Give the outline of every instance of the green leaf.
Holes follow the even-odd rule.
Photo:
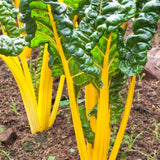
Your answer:
[[[64,2],[66,5],[71,7],[75,9],[76,8],[78,7],[79,2],[81,2],[81,0],[64,0]]]
[[[85,15],[85,10],[89,7],[90,1],[88,0],[81,0],[78,5],[78,7],[73,9],[71,13],[71,17],[74,17],[76,14],[78,17],[79,23],[81,20]]]
[[[25,27],[26,32],[27,34],[25,38],[26,41],[29,42],[32,40],[35,35],[35,34],[37,27],[36,23],[35,22],[31,16],[31,9],[29,5],[29,3],[32,1],[26,0],[21,0],[19,6],[19,10],[21,14],[20,13],[20,17],[19,19],[21,22],[26,24]]]
[[[55,160],[56,157],[55,156],[51,156],[47,159],[50,160]]]
[[[117,74],[116,74],[113,76],[112,77],[110,85],[109,94],[109,103],[111,107],[110,106],[111,112],[111,124],[118,124],[121,118],[122,112],[123,114],[124,106],[122,104],[121,99],[120,92],[123,88],[123,86],[127,81],[127,79],[125,75],[120,71],[118,72],[117,70]]]
[[[41,2],[37,1],[31,1],[31,3],[25,4],[20,5],[21,11],[23,15],[23,19],[26,23],[26,26],[30,26],[28,29],[27,37],[29,36],[31,39],[33,35],[34,37],[31,43],[32,48],[36,43],[36,46],[42,43],[47,43],[49,40],[49,47],[51,42],[53,48],[58,51],[55,44],[54,39],[53,32],[51,29],[51,25],[48,19],[48,14],[44,2],[51,5],[53,17],[57,24],[57,28],[59,32],[59,37],[62,36],[62,42],[65,51],[65,55],[68,60],[72,55],[73,59],[68,65],[73,66],[77,70],[73,71],[70,66],[72,75],[74,78],[74,82],[77,87],[75,88],[79,88],[87,84],[91,81],[98,88],[104,87],[101,81],[101,71],[99,67],[94,63],[93,57],[91,52],[95,47],[99,41],[99,40],[104,34],[106,32],[116,31],[119,26],[124,22],[135,16],[135,1],[133,0],[128,2],[124,1],[120,3],[116,2],[101,1],[101,0],[96,1],[92,0],[89,7],[85,11],[85,17],[81,21],[78,28],[74,29],[73,24],[68,15],[68,9],[65,3],[54,2],[49,0],[45,1]],[[55,55],[52,50],[52,60],[49,61],[55,64],[54,59]],[[31,21],[34,21],[32,25],[36,24],[36,27],[31,28]],[[27,14],[23,8],[26,8],[28,10]],[[79,76],[80,72],[84,73],[84,75]],[[90,79],[87,81],[85,80]]]
[[[111,124],[118,124],[118,122],[119,122],[124,108],[122,105],[122,103],[120,97],[120,91],[122,90],[123,86],[126,82],[126,77],[119,69],[117,65],[117,64],[119,61],[119,54],[117,50],[117,43],[118,33],[116,30],[113,34],[112,32],[112,37],[111,42],[109,56],[109,85],[109,101],[111,112]],[[96,46],[92,51],[93,59],[95,63],[103,69],[103,62],[105,54],[107,54],[109,53],[106,53],[106,49],[108,42],[109,37],[109,33],[107,32],[106,32],[103,37],[99,40],[99,42]],[[90,111],[89,116],[97,116],[97,106],[96,106]]]
[[[131,76],[136,75],[142,72],[144,68],[147,61],[147,50],[151,49],[151,43],[150,41],[154,34],[157,28],[157,22],[160,17],[160,2],[156,1],[150,1],[144,5],[142,11],[139,15],[139,16],[134,22],[132,26],[133,32],[133,34],[128,36],[125,42],[124,42],[123,38],[125,33],[122,28],[119,29],[118,46],[118,50],[120,54],[120,60],[118,66],[121,71],[126,74]]]
[[[92,130],[91,126],[90,125],[90,120],[88,120],[86,114],[86,110],[85,106],[80,106],[79,109],[80,116],[83,130],[84,135],[86,138],[89,144],[90,142],[93,146],[94,143],[94,140],[95,134]]]
[[[2,26],[5,26],[5,32],[7,32],[7,35],[12,38],[14,37],[15,38],[20,36],[20,30],[18,29],[16,20],[14,18],[16,17],[13,17],[14,10],[13,5],[4,0],[1,0],[0,3],[0,22]]]
[[[71,148],[70,151],[72,153],[76,152],[75,151],[75,149]]]
[[[0,38],[0,54],[2,54],[8,56],[16,56],[20,54],[23,50],[23,46],[25,46],[29,44],[25,42],[21,34],[20,35],[20,31],[17,26],[17,23],[14,16],[15,12],[16,12],[13,7],[12,3],[8,2],[10,1],[1,0],[0,3],[0,23],[3,28],[4,26],[4,31],[8,34],[6,35],[1,35]]]
[[[69,105],[70,103],[70,101],[68,100],[63,100],[65,101],[60,101],[59,104],[59,106]],[[85,101],[85,99],[78,99],[78,104],[79,104]]]
[[[0,38],[0,54],[2,54],[6,56],[16,56],[20,54],[23,50],[23,46],[27,45],[26,44],[26,41],[25,43],[24,39],[18,37],[16,38],[10,38],[10,37],[5,35],[1,35]]]
[[[96,118],[97,118],[97,106],[96,104],[90,112],[89,111],[88,117],[92,117],[92,116]]]
[[[146,3],[150,1],[151,0],[137,0],[136,4],[136,8],[137,12],[136,10],[136,16],[137,16],[141,13],[142,9],[145,4]]]

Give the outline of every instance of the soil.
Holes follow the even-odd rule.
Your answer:
[[[77,148],[70,110],[69,106],[61,106],[54,125],[49,130],[42,133],[38,133],[33,135],[31,134],[23,104],[19,90],[13,77],[8,68],[1,59],[0,61],[0,128],[0,133],[4,129],[12,128],[18,137],[14,136],[13,135],[12,140],[10,140],[5,143],[1,143],[0,148],[0,160],[8,160],[7,155],[3,155],[5,151],[8,154],[12,160],[47,160],[51,156],[55,156],[55,160],[80,160]],[[160,80],[148,78],[147,76],[140,81],[138,77],[135,89],[134,99],[131,111],[123,142],[121,146],[117,160],[121,160],[122,158],[126,158],[128,160],[147,160],[147,157],[151,159],[156,160],[160,159]],[[160,48],[160,37],[157,32],[156,37],[152,40],[153,44],[153,47]],[[9,105],[13,105],[13,101],[16,103],[16,107],[18,114],[15,113]],[[66,87],[64,87],[64,95],[67,95]]]

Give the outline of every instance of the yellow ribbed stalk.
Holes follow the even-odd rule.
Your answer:
[[[15,6],[16,9],[20,8],[19,7],[20,0],[12,0],[12,2]]]
[[[109,93],[108,70],[109,56],[112,33],[111,33],[108,40],[106,50],[106,52],[104,56],[103,67],[101,77],[103,84],[104,82],[104,86],[101,90],[100,88],[100,93],[98,99],[98,107],[97,120],[96,131],[94,147],[93,156],[93,160],[98,160],[98,159],[102,160],[106,160],[109,146],[110,138],[110,118],[109,99]]]
[[[80,118],[79,113],[77,101],[75,97],[74,87],[73,82],[73,80],[70,74],[68,63],[68,61],[67,61],[63,51],[63,47],[62,46],[60,37],[58,35],[56,27],[56,22],[55,24],[54,19],[51,12],[51,9],[50,5],[47,5],[49,13],[49,15],[53,30],[55,38],[56,44],[57,42],[57,47],[60,55],[64,70],[66,78],[66,82],[67,82],[69,96],[71,109],[73,122],[78,147],[81,159],[84,160],[88,160],[88,158],[86,146],[84,137],[82,127]]]
[[[2,24],[1,27],[3,35],[7,35],[6,31],[5,33],[5,28]]]
[[[32,49],[28,47],[24,47],[24,49],[27,48],[26,52],[23,52],[23,55],[27,61],[27,59],[31,59],[31,57]],[[22,53],[21,54],[22,56]]]
[[[92,110],[95,105],[97,105],[98,101],[97,102],[98,98],[98,94],[97,91],[92,84],[90,84],[86,86],[85,89],[85,104],[87,117],[89,113]],[[88,117],[89,120],[90,120],[90,124],[93,131],[95,132],[96,130],[96,118],[94,117]],[[87,144],[87,149],[89,160],[93,159],[92,158],[93,151],[92,144],[88,143]]]
[[[12,0],[12,4],[13,3],[15,8],[18,9],[19,7],[20,0]],[[19,28],[23,26],[23,22],[22,24],[19,20],[19,13],[17,17],[18,21],[18,24]]]
[[[52,112],[50,118],[49,123],[49,127],[51,127],[53,125],[56,118],[57,113],[59,106],[59,102],[61,98],[63,88],[65,80],[65,76],[63,74],[60,78],[60,80],[57,92],[55,102],[54,103]]]
[[[74,90],[73,81],[70,74],[69,70],[68,65],[64,65],[64,69],[66,77],[67,85],[69,89],[68,90],[70,102],[71,109],[73,122],[76,138],[77,142],[80,155],[81,159],[82,160],[88,160],[88,158],[86,146],[84,138],[84,136],[83,132],[80,118],[79,113],[77,101],[75,98]]]
[[[37,102],[35,94],[33,85],[32,80],[29,69],[27,61],[25,57],[25,53],[29,52],[30,50],[30,48],[26,47],[24,47],[24,49],[22,53],[19,55],[21,56],[19,56],[21,61],[24,74],[27,84],[28,87],[30,91],[31,96],[30,94],[31,98],[32,96],[34,106],[35,106],[36,111],[37,109]]]
[[[18,65],[18,57],[8,57],[1,55],[0,56],[4,61],[7,65],[11,71],[15,79],[20,90],[24,105],[27,115],[30,126],[31,131],[32,133],[36,133],[36,132],[40,131],[40,127],[39,125],[37,113],[34,104],[35,106],[34,102],[33,97],[29,96],[31,95],[30,90],[28,86],[28,82],[26,81],[26,77],[25,77],[23,72],[21,68],[20,67],[20,62]]]
[[[85,89],[85,104],[87,117],[89,113],[91,110],[92,110],[95,105],[97,105],[98,101],[98,95],[97,91],[93,85],[91,84],[90,84],[86,86]],[[88,117],[89,121],[90,119],[90,123],[93,131],[95,132],[96,130],[96,118],[94,117]]]
[[[45,44],[45,47],[43,56],[42,67],[40,81],[38,101],[38,115],[41,128],[41,131],[46,130],[49,128],[49,120],[51,109],[52,90],[53,84],[53,77],[51,77],[51,71],[49,67],[48,68],[49,54],[47,49],[48,45],[49,44]]]
[[[110,160],[115,160],[117,156],[120,145],[122,141],[123,137],[127,124],[131,108],[132,104],[133,97],[134,93],[135,82],[136,80],[136,76],[133,76],[131,80],[129,89],[128,94],[127,100],[126,102],[125,109],[123,115],[122,121],[117,135],[116,140],[111,153],[109,159]]]
[[[74,26],[75,28],[78,27],[78,21],[77,23],[78,17],[79,16],[75,15],[73,21]]]

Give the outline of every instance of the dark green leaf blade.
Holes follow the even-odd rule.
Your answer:
[[[118,49],[120,54],[120,60],[118,65],[120,70],[124,73],[131,76],[136,75],[142,72],[144,68],[147,61],[147,50],[151,49],[152,46],[150,41],[154,34],[157,28],[157,22],[160,17],[160,2],[155,1],[151,1],[147,3],[146,3],[143,8],[141,13],[140,13],[138,18],[134,21],[132,28],[133,30],[133,34],[128,36],[125,42],[123,42],[124,40],[123,41],[124,32],[122,28],[119,31],[118,45]]]

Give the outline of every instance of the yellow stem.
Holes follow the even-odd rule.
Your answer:
[[[50,5],[47,5],[49,13],[49,15],[51,22],[54,34],[57,45],[57,47],[59,51],[59,55],[60,55],[64,70],[66,78],[68,89],[69,96],[71,109],[73,122],[74,127],[75,131],[76,139],[77,139],[77,143],[81,159],[84,160],[88,160],[88,158],[86,146],[84,137],[82,127],[80,118],[79,113],[77,101],[75,97],[74,87],[73,82],[73,80],[70,74],[69,67],[65,56],[63,51],[63,47],[62,46],[60,36],[59,38],[58,34],[55,21],[54,20],[51,12],[51,8]]]
[[[12,0],[12,2],[17,10],[19,7],[20,0]],[[17,17],[18,21],[18,24],[19,28],[22,27],[23,23],[22,24],[19,20],[19,13]]]
[[[85,104],[87,117],[89,113],[92,110],[95,105],[97,105],[98,101],[97,102],[98,98],[98,95],[97,91],[92,84],[90,84],[86,86],[85,89]],[[96,130],[96,118],[94,117],[88,117],[89,120],[90,120],[90,124],[93,131],[95,132]],[[89,160],[92,160],[92,156],[93,152],[92,144],[88,143],[87,144],[87,149]]]
[[[85,89],[85,101],[86,111],[87,117],[88,115],[91,110],[92,110],[95,105],[97,105],[98,101],[98,95],[97,91],[93,85],[91,84],[90,84],[86,86]],[[94,117],[88,117],[89,119],[91,124],[92,129],[95,133],[96,129],[96,118]]]
[[[56,118],[57,113],[59,106],[59,102],[61,98],[63,88],[65,80],[65,76],[63,74],[60,79],[59,86],[57,92],[56,97],[53,108],[50,118],[49,127],[51,127],[53,125]]]
[[[78,73],[72,76],[72,79],[80,75],[84,74],[84,72],[79,72],[81,73]]]
[[[120,145],[123,138],[124,133],[126,128],[129,116],[132,104],[133,97],[135,84],[136,78],[136,76],[133,76],[130,83],[130,86],[127,99],[124,112],[123,115],[122,121],[117,135],[116,140],[111,153],[109,159],[110,160],[115,160],[117,156]]]
[[[75,15],[73,21],[74,26],[75,28],[78,27],[78,21],[77,23],[78,17],[79,16]]]
[[[3,35],[7,35],[6,31],[5,33],[5,28],[2,24],[1,27]]]
[[[41,129],[41,131],[46,130],[49,128],[49,120],[51,109],[52,90],[53,84],[53,77],[51,77],[51,71],[49,67],[48,68],[49,54],[47,48],[48,48],[48,44],[45,44],[45,47],[43,56],[42,67],[40,81],[39,91],[38,102],[38,115],[40,123]]]
[[[12,0],[12,2],[15,6],[16,9],[20,8],[19,7],[20,0]]]
[[[109,99],[109,91],[108,72],[108,68],[109,56],[112,33],[111,33],[109,37],[109,39],[107,43],[106,52],[104,57],[103,68],[101,76],[101,78],[104,84],[104,86],[101,90],[100,88],[100,93],[98,99],[98,108],[97,119],[97,123],[95,139],[93,155],[93,160],[101,159],[102,160],[106,160],[109,146],[110,138],[110,118]]]
[[[33,85],[32,80],[29,69],[27,61],[25,57],[25,52],[26,54],[29,50],[30,52],[30,48],[26,47],[24,47],[24,49],[20,55],[18,56],[20,57],[23,69],[25,80],[30,91],[31,96],[30,94],[31,98],[32,96],[34,106],[35,106],[36,111],[37,109],[37,102],[35,94]]]
[[[29,90],[28,84],[22,70],[19,66],[20,66],[20,62],[17,66],[18,60],[19,62],[18,57],[8,57],[1,55],[0,56],[5,62],[11,71],[15,79],[20,90],[24,105],[27,115],[30,126],[31,131],[33,134],[41,130],[40,129],[37,113],[35,109],[35,107],[33,101],[34,101],[32,96],[31,98],[30,88]]]

